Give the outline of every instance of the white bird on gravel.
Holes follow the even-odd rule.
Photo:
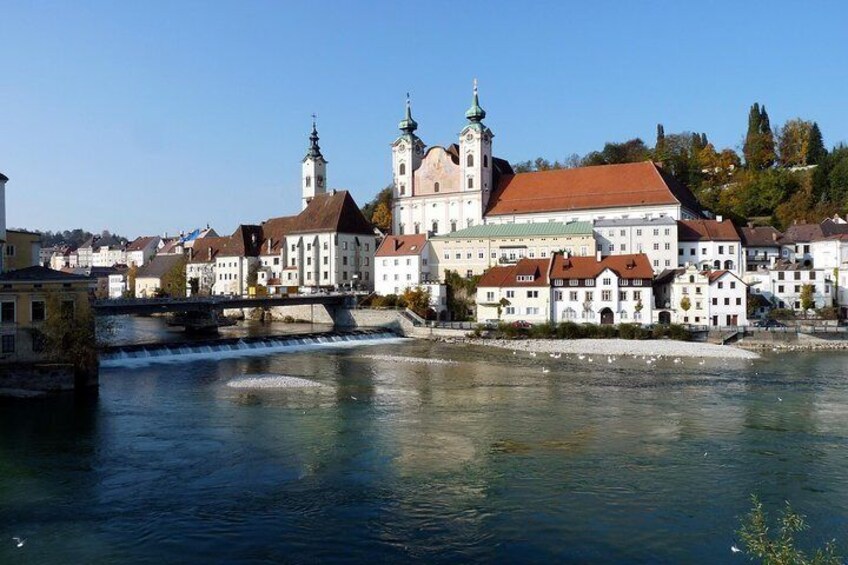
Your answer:
[[[610,365],[613,361],[613,358],[610,356],[609,355],[607,361]]]
[[[592,357],[588,357],[587,359],[589,363],[593,362],[593,358]]]
[[[704,364],[705,366],[705,361],[703,358],[699,363],[699,365],[703,366]]]
[[[536,352],[530,352],[529,354],[531,357],[535,357],[537,356]]]
[[[562,357],[562,353],[558,353],[554,355],[555,360],[556,359],[560,359]]]
[[[548,369],[543,367],[542,372],[544,373],[548,373],[551,371]]]
[[[675,358],[673,362],[676,364],[677,364],[681,363],[681,359],[678,357],[679,358]]]
[[[15,543],[17,548],[19,548],[23,547],[27,539],[18,537],[12,537],[12,539]]]
[[[586,358],[585,355],[581,354],[579,354],[578,357],[579,360],[584,360]]]

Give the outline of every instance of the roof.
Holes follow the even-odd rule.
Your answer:
[[[678,221],[678,241],[740,241],[741,237],[733,222],[729,220],[717,221],[719,220],[682,220]]]
[[[23,235],[29,235],[36,236],[40,238],[41,236],[40,232],[35,232],[26,230],[16,229],[7,229],[6,231],[7,233],[11,233]]]
[[[378,257],[384,257],[410,255],[419,255],[426,244],[426,236],[422,234],[406,235],[401,236],[391,235],[385,238],[377,250],[375,256]]]
[[[2,173],[0,173],[0,181],[2,181],[4,182],[9,180],[7,176],[6,176]]]
[[[678,222],[672,217],[668,216],[660,216],[658,217],[641,217],[631,218],[609,219],[600,219],[594,221],[594,228],[615,227],[640,226],[670,225],[674,225]]]
[[[137,238],[128,245],[126,249],[127,252],[140,251],[144,249],[158,238],[158,236],[143,236]]]
[[[609,269],[616,273],[620,278],[629,279],[653,279],[653,269],[647,256],[643,254],[610,255],[599,260],[594,256],[568,256],[557,252],[554,256],[550,275],[552,279],[594,279],[605,270]]]
[[[848,224],[837,215],[838,221],[834,219],[828,218],[821,222],[821,228],[824,236],[829,236],[839,234],[844,234],[848,233]]]
[[[784,231],[783,238],[784,243],[810,242],[824,238],[824,233],[821,224],[792,224]]]
[[[644,162],[595,166],[514,174],[501,176],[490,202],[487,215],[504,215],[543,212],[670,204],[679,204],[696,214],[701,213],[696,198],[689,190],[661,171],[653,162]]]
[[[259,255],[259,251],[263,240],[262,233],[262,227],[257,225],[247,225],[243,224],[238,226],[219,251],[218,255],[224,257],[241,257],[250,256],[255,257]]]
[[[679,275],[684,273],[687,270],[683,268],[676,268],[674,269],[667,269],[663,270],[660,274],[656,276],[653,282],[657,285],[665,284],[671,282]]]
[[[474,226],[446,234],[434,237],[434,239],[494,238],[499,237],[521,237],[582,235],[591,236],[593,231],[591,222],[538,222],[536,223],[489,224]]]
[[[160,278],[172,270],[183,262],[186,258],[181,254],[175,255],[156,255],[150,262],[146,263],[137,270],[136,278]]]
[[[263,240],[260,253],[262,255],[277,255],[281,252],[285,237],[295,227],[297,220],[297,216],[289,216],[285,217],[272,218],[262,223],[261,226],[264,239]]]
[[[300,233],[323,232],[331,231],[350,234],[361,234],[374,235],[373,227],[365,218],[348,191],[341,190],[317,195],[313,197],[307,206],[297,217],[297,222],[290,233]]]
[[[740,231],[743,244],[748,247],[779,247],[782,234],[775,228],[771,226],[758,226],[756,227],[743,227]]]
[[[514,265],[492,267],[484,273],[478,282],[478,288],[483,287],[545,287],[549,286],[547,274],[550,259],[532,259],[524,258]],[[532,275],[536,278],[532,281],[518,281],[517,277],[521,275]]]
[[[196,240],[189,253],[190,258],[188,262],[192,264],[207,263],[214,261],[221,249],[227,242],[229,238],[223,237],[205,237]]]
[[[55,270],[40,266],[33,266],[22,269],[10,271],[0,274],[0,282],[74,282],[89,281],[88,277],[81,275],[71,274]]]

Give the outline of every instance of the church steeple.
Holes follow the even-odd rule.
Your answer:
[[[308,158],[317,159],[324,159],[318,144],[319,138],[316,125],[315,115],[313,113],[312,131],[309,137],[310,143],[305,160]]]
[[[486,116],[486,112],[479,104],[478,94],[477,79],[475,78],[473,82],[473,98],[471,107],[466,111],[465,116],[471,124],[480,123]]]
[[[412,118],[411,109],[411,105],[410,96],[407,92],[406,105],[406,111],[405,118],[399,122],[399,128],[404,134],[409,135],[413,135],[418,126],[417,122]]]

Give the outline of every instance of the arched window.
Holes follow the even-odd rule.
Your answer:
[[[474,165],[474,158],[473,154],[468,154],[467,157],[467,166],[469,167],[473,167]]]
[[[400,195],[405,195],[405,186],[406,185],[402,184],[400,186]]]
[[[433,221],[432,224],[432,232],[434,233],[438,233],[438,221]]]
[[[400,223],[399,226],[399,235],[404,235],[405,227],[406,226],[402,223]]]
[[[439,182],[435,182],[434,185],[434,192],[438,193],[439,191],[440,193],[440,184]]]
[[[474,181],[473,177],[469,177],[467,180],[467,187],[470,189],[474,188]]]
[[[405,175],[406,173],[406,167],[405,163],[401,163],[399,166],[399,175]]]
[[[455,232],[456,230],[457,225],[455,220],[453,221],[451,221],[451,232]]]
[[[483,157],[483,168],[488,167],[488,157],[489,156],[485,155]]]
[[[690,275],[689,277],[689,281],[690,283],[694,283],[695,282],[695,278],[694,275]]]
[[[724,264],[724,268],[728,270],[732,270],[733,268],[733,262],[730,260],[726,260]]]
[[[719,269],[721,268],[721,264],[720,260],[715,260],[713,265],[715,269]]]

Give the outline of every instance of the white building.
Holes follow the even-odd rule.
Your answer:
[[[700,270],[728,270],[739,276],[745,264],[740,234],[730,220],[723,220],[720,216],[713,220],[683,220],[678,223],[678,267],[683,267],[689,264],[697,265]]]
[[[745,261],[745,272],[767,268],[781,259],[781,245],[782,233],[770,226],[749,226],[740,229]]]
[[[477,320],[481,322],[491,320],[495,320],[507,322],[524,321],[531,323],[546,323],[549,319],[551,308],[551,293],[548,276],[551,259],[523,259],[513,265],[493,267],[482,276],[478,283],[476,299],[477,307]]]
[[[675,323],[711,326],[715,327],[734,326],[743,326],[748,324],[747,311],[747,284],[735,274],[726,270],[701,270],[697,265],[691,264],[686,267],[664,271],[654,281],[657,312],[657,320],[661,323]]]
[[[614,255],[603,257],[599,253],[594,257],[577,257],[560,254],[554,256],[549,274],[553,295],[551,315],[554,322],[586,322],[598,324],[647,323],[651,321],[653,313],[653,296],[651,282],[654,274],[648,258],[645,254]]]
[[[213,293],[213,289],[216,282],[215,267],[218,253],[226,244],[229,238],[221,237],[208,237],[195,241],[193,246],[187,250],[186,276],[187,296],[202,295],[209,295]]]
[[[801,296],[804,286],[812,285],[814,307],[816,309],[834,306],[835,295],[833,269],[816,269],[805,266],[801,263],[794,263],[781,261],[773,266],[770,270],[746,274],[744,278],[752,293],[760,295],[764,298],[775,308],[786,308],[801,312]]]
[[[119,264],[126,264],[127,259],[126,248],[120,245],[110,245],[106,246],[98,246],[93,252],[91,258],[91,267],[110,267]]]
[[[479,225],[430,238],[433,278],[443,278],[446,271],[453,271],[467,277],[482,274],[492,266],[515,263],[523,258],[546,259],[559,251],[581,256],[594,255],[595,241],[591,224],[587,222],[573,222],[566,224],[559,222]]]
[[[677,221],[668,215],[659,217],[638,217],[622,219],[603,219],[594,221],[594,230],[597,243],[596,249],[604,256],[620,254],[634,254],[643,253],[647,255],[654,272],[658,273],[665,269],[673,268],[677,265],[678,239]]]
[[[434,146],[428,149],[416,133],[418,125],[412,117],[408,99],[405,118],[398,124],[402,134],[392,144],[393,181],[393,234],[429,234],[440,235],[482,224],[507,224],[511,223],[593,221],[603,219],[653,218],[666,216],[675,219],[700,218],[700,208],[693,194],[651,162],[620,164],[515,174],[508,162],[494,157],[492,151],[494,133],[482,122],[487,113],[480,107],[475,84],[472,106],[466,113],[467,123],[460,132],[458,142],[445,148]]]
[[[108,275],[108,295],[109,299],[118,299],[123,298],[127,290],[127,276],[126,269],[122,271],[113,273]]]
[[[743,326],[748,325],[747,312],[747,283],[730,271],[720,270],[708,272],[709,285],[708,292],[709,301],[707,318],[709,326]]]
[[[214,271],[216,280],[212,290],[214,295],[243,296],[248,294],[248,287],[258,285],[259,252],[262,240],[262,230],[260,226],[254,225],[240,225],[221,247],[215,257]],[[172,255],[159,254],[156,258],[161,258]],[[252,280],[255,275],[256,279]]]
[[[161,240],[160,236],[145,236],[137,238],[128,245],[126,249],[126,264],[129,266],[136,265],[138,268],[148,262],[156,253],[159,247]]]
[[[386,237],[377,250],[375,258],[375,275],[374,290],[381,295],[400,294],[407,288],[413,288],[430,281],[430,246],[424,234],[415,235],[397,236],[391,235]]]
[[[848,234],[836,234],[812,241],[810,244],[810,254],[812,258],[812,264],[817,269],[831,270],[844,268],[848,260]]]

